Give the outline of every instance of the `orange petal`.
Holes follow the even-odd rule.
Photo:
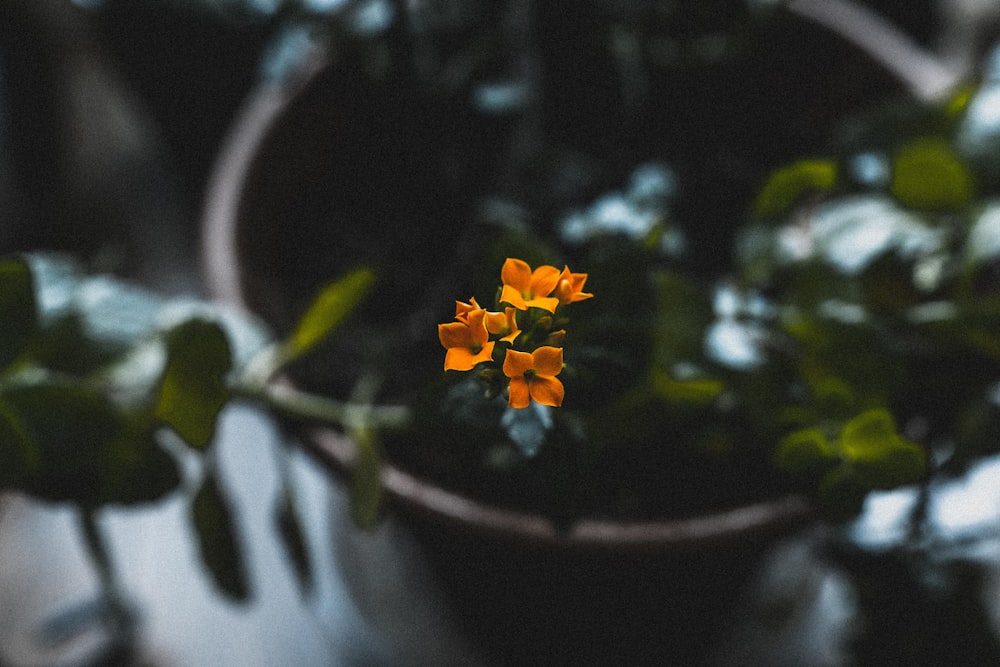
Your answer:
[[[456,301],[455,318],[460,321],[467,321],[469,312],[476,310],[481,308],[476,301],[475,297],[471,297],[469,303],[465,303],[460,301]]]
[[[487,311],[485,315],[485,322],[486,328],[490,334],[507,334],[509,327],[509,322],[505,313]]]
[[[487,311],[481,309],[477,309],[469,312],[467,316],[467,320],[471,338],[481,344],[483,344],[489,339],[489,333],[487,329],[485,320]]]
[[[528,306],[519,290],[511,285],[505,284],[502,289],[500,300],[501,303],[506,303],[520,310],[527,310]]]
[[[555,407],[559,407],[562,403],[564,396],[564,388],[561,382],[557,378],[537,376],[529,382],[529,391],[531,399],[541,404]]]
[[[581,292],[588,276],[586,273],[571,273],[567,265],[560,274],[558,284],[556,288],[556,294],[561,304],[566,304],[592,298],[594,294]]]
[[[488,342],[482,349],[475,353],[467,347],[459,347],[449,348],[446,355],[444,365],[444,370],[466,371],[471,370],[477,365],[491,360],[494,346],[494,342]]]
[[[508,406],[514,408],[527,408],[530,404],[530,394],[528,384],[523,377],[511,378],[508,389],[509,393],[508,400]]]
[[[563,352],[562,348],[550,346],[541,346],[530,355],[532,360],[531,366],[535,371],[536,375],[540,377],[553,377],[559,374],[563,367]]]
[[[531,294],[535,297],[547,297],[556,287],[559,281],[561,271],[554,266],[544,265],[535,269],[530,278],[530,288]]]
[[[506,353],[503,365],[503,371],[506,376],[510,378],[523,378],[524,373],[532,368],[533,364],[533,359],[532,354],[511,349],[508,349]]]
[[[438,325],[439,339],[443,347],[448,349],[457,348],[467,348],[471,346],[473,338],[468,325],[462,322],[454,322]]]
[[[532,272],[530,266],[522,260],[511,258],[507,258],[504,263],[501,270],[501,278],[504,285],[513,287],[519,292],[525,292],[529,290],[531,284]]]
[[[554,313],[559,303],[559,299],[554,297],[545,297],[541,298],[536,298],[525,302],[526,307],[531,307],[540,308]]]

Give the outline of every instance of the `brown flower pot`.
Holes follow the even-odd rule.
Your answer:
[[[785,497],[685,519],[633,522],[583,519],[563,526],[544,516],[497,506],[452,491],[388,462],[381,473],[390,532],[406,537],[374,550],[366,534],[340,535],[346,584],[357,593],[359,606],[387,633],[428,626],[421,610],[444,610],[449,626],[480,655],[519,664],[693,664],[710,644],[723,612],[770,543],[811,521],[810,507],[799,497]],[[247,103],[219,159],[207,201],[204,234],[206,279],[215,297],[258,313],[278,331],[287,329],[292,316],[319,283],[337,272],[329,263],[349,251],[322,237],[332,228],[342,244],[344,224],[353,236],[378,235],[381,218],[403,214],[383,196],[405,196],[410,190],[399,180],[426,178],[409,172],[416,160],[395,134],[416,127],[397,127],[399,106],[413,102],[397,91],[380,101],[370,90],[351,91],[352,75],[318,55],[305,59],[294,76],[262,84]],[[350,475],[356,454],[352,442],[330,429],[303,431],[304,447],[337,479]],[[428,635],[406,644],[399,636],[386,638],[400,647],[433,646],[441,638]],[[418,215],[437,209],[442,201],[418,202]],[[446,656],[432,649],[430,659],[440,665],[462,653]],[[402,603],[411,617],[385,609],[390,602]],[[397,556],[412,564],[400,569],[389,562]],[[401,588],[385,593],[385,577]],[[394,133],[393,137],[365,134],[373,129]],[[434,602],[414,598],[432,590]],[[338,195],[352,199],[345,208],[337,202]],[[365,108],[357,103],[362,97],[376,106]],[[352,182],[352,172],[367,182]],[[428,243],[418,235],[413,245]],[[349,209],[352,217],[336,217]]]

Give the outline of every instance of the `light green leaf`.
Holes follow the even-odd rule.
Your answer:
[[[901,437],[897,432],[892,415],[885,409],[873,409],[860,414],[845,424],[841,434],[842,450],[848,460],[853,464],[859,479],[870,488],[889,489],[919,481],[926,473],[926,455],[922,447]]]
[[[814,192],[825,192],[833,189],[837,179],[837,166],[832,160],[801,160],[773,172],[759,193],[754,205],[754,214],[759,218],[776,218],[786,214],[805,196]]]
[[[972,174],[948,143],[942,139],[922,138],[904,145],[895,156],[893,178],[889,190],[903,205],[913,208],[927,210],[937,210],[961,208],[970,203],[975,196],[975,188]]]
[[[284,344],[284,359],[286,363],[307,353],[326,338],[362,300],[373,284],[376,276],[370,269],[358,269],[331,283],[322,289],[300,320],[297,327]]]
[[[785,436],[780,442],[775,451],[774,457],[775,465],[781,470],[793,475],[813,474],[837,459],[833,446],[819,428],[807,428],[796,431]]]
[[[668,372],[657,368],[652,372],[652,385],[654,391],[673,404],[709,405],[722,395],[725,385],[721,380],[710,377],[696,377],[680,380],[674,379]]]
[[[866,411],[854,417],[845,424],[841,433],[841,440],[844,453],[851,460],[856,461],[877,460],[883,451],[899,438],[893,416],[887,410],[879,408]]]
[[[216,417],[229,398],[226,377],[231,368],[230,348],[225,334],[218,324],[204,319],[191,319],[171,329],[166,335],[168,361],[161,381],[159,397],[154,410],[155,417],[170,425],[186,442],[195,447],[203,447],[209,443],[214,433]]]

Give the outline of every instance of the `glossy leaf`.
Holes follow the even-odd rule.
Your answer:
[[[243,602],[249,599],[250,593],[249,582],[231,510],[213,473],[209,471],[191,504],[191,516],[201,559],[220,592],[233,600]]]
[[[837,180],[837,165],[829,160],[802,160],[773,172],[761,190],[754,204],[754,214],[760,218],[776,218],[786,214],[807,195],[817,192],[826,192],[833,188]]]
[[[6,367],[23,352],[29,342],[35,334],[38,324],[33,278],[28,265],[20,259],[10,258],[0,261],[0,368]]]
[[[213,437],[217,415],[229,398],[226,377],[231,368],[230,348],[227,337],[218,324],[204,319],[191,319],[173,328],[166,335],[168,361],[161,381],[159,395],[154,411],[156,417],[169,425],[189,444],[196,447],[204,447]]]
[[[279,501],[276,511],[276,522],[286,555],[290,558],[302,595],[308,594],[314,587],[315,583],[312,563],[303,531],[302,523],[294,496],[290,490],[286,488]]]
[[[285,361],[290,361],[307,353],[327,337],[351,312],[361,301],[374,283],[374,273],[368,269],[358,269],[331,283],[322,289],[300,320],[296,329],[287,340],[284,347]]]
[[[903,205],[918,209],[939,210],[961,208],[970,203],[975,195],[975,186],[972,174],[945,140],[924,137],[904,145],[895,156],[894,171],[890,191]]]

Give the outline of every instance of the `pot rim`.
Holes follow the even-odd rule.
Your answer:
[[[463,529],[490,538],[532,546],[587,552],[680,553],[702,550],[749,539],[764,539],[789,533],[813,520],[813,508],[803,496],[790,495],[684,518],[637,521],[583,518],[565,526],[543,515],[494,505],[449,490],[385,461],[380,476],[387,499],[396,508],[431,523]],[[256,158],[256,152],[297,95],[322,71],[329,62],[321,50],[309,53],[291,79],[262,81],[248,97],[222,145],[208,183],[201,224],[203,280],[211,298],[250,313],[241,283],[242,267],[238,251],[239,211],[248,173]],[[358,451],[351,440],[332,428],[311,428],[300,430],[300,444],[323,467],[340,477],[350,477]]]

